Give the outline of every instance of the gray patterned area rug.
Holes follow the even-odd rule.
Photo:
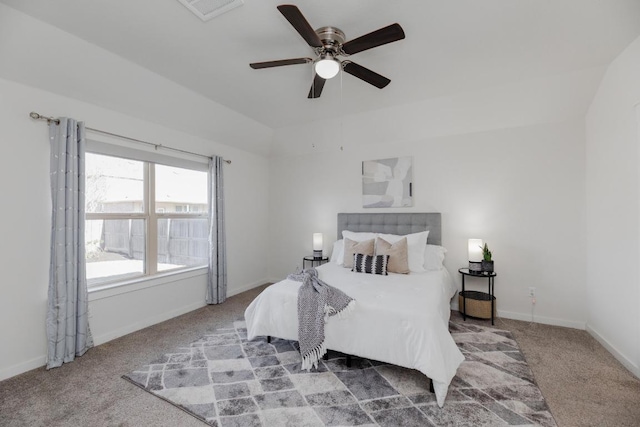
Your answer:
[[[221,427],[334,426],[474,426],[556,426],[555,422],[526,362],[516,342],[508,331],[468,324],[450,323],[451,334],[466,357],[452,383],[443,409],[437,406],[427,378],[417,371],[365,359],[353,358],[351,367],[347,367],[345,355],[334,352],[329,352],[329,360],[320,361],[318,370],[302,371],[297,342],[275,339],[270,344],[263,338],[247,342],[245,321],[238,321],[183,348],[178,349],[123,377],[149,392],[167,401],[209,425]]]

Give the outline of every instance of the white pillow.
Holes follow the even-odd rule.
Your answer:
[[[428,238],[429,231],[425,231],[423,232],[409,234],[405,236],[388,234],[379,234],[379,236],[388,242],[393,244],[405,237],[407,238],[408,248],[408,256],[409,268],[411,272],[421,273],[426,271],[424,267],[424,261],[427,238]]]
[[[345,240],[341,239],[334,242],[331,256],[330,261],[330,262],[334,262],[338,265],[343,265],[344,259],[344,241]]]
[[[366,232],[354,232],[346,230],[343,230],[342,233],[343,238],[347,238],[353,241],[360,242],[369,240],[374,239],[378,236],[378,233]]]
[[[427,270],[439,270],[444,268],[443,263],[447,249],[441,246],[427,244],[425,249],[424,260],[424,268]]]

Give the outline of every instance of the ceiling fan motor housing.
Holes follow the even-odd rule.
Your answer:
[[[341,46],[346,40],[344,32],[338,28],[329,26],[325,26],[314,30],[324,45],[323,48],[320,48],[318,54],[326,52],[330,52],[336,55],[340,54],[344,54],[341,50]]]

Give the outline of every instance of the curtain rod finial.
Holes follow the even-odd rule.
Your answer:
[[[32,119],[37,120],[45,120],[49,123],[53,122],[54,123],[59,124],[60,120],[50,117],[44,116],[36,112],[31,111],[29,115]]]

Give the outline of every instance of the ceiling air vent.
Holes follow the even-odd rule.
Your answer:
[[[213,18],[240,6],[244,5],[244,0],[177,0],[197,16],[204,21],[207,21]]]

